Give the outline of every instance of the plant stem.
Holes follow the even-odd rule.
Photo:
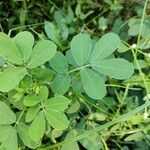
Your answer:
[[[142,79],[146,90],[146,93],[148,96],[149,92],[149,91],[147,83],[143,73],[141,69],[137,59],[136,54],[135,54],[133,49],[131,49],[132,51],[133,56],[136,64],[139,71],[139,75],[140,75]],[[145,109],[145,113],[147,113],[147,106]]]
[[[21,26],[14,28],[10,29],[8,33],[9,38],[11,36],[11,32],[17,30],[29,27],[37,26],[44,25],[44,23],[36,23],[34,24],[33,24]]]
[[[98,110],[105,114],[110,115],[112,117],[114,117],[114,115],[110,113],[105,111],[98,106],[88,101],[85,101],[85,102],[94,107]]]
[[[126,89],[127,87],[122,85],[112,84],[106,84],[105,83],[106,87],[111,87],[124,88]],[[129,87],[130,90],[141,90],[141,88],[135,88]]]
[[[14,128],[17,126],[23,115],[25,111],[23,110],[20,114],[14,126]]]
[[[29,29],[35,33],[37,35],[38,35],[39,38],[43,40],[45,39],[42,37],[42,36],[29,26]]]
[[[143,73],[139,64],[135,53],[134,52],[133,48],[131,49],[135,62],[137,67],[139,71],[139,75],[140,75],[143,81],[146,91],[147,95],[149,94],[149,91],[146,80],[144,76],[144,73]]]
[[[109,132],[109,134],[117,136],[117,135],[130,134],[138,132],[142,132],[148,130],[150,130],[150,126],[146,127],[140,128],[125,130],[121,130],[112,132]]]
[[[120,113],[120,111],[123,105],[125,100],[128,93],[129,87],[130,84],[128,83],[126,88],[124,94],[123,98],[121,100],[120,104],[119,104],[116,116]]]
[[[137,41],[137,46],[139,43],[142,31],[143,23],[144,23],[144,19],[146,11],[148,0],[145,0],[145,2],[142,16],[140,27],[138,36]]]
[[[62,10],[58,7],[57,6],[55,3],[50,0],[47,1],[52,4],[65,18],[65,15]]]
[[[76,72],[77,71],[87,67],[90,67],[90,64],[88,64],[83,66],[82,66],[69,71],[68,73]]]

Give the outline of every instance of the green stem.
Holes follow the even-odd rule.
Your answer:
[[[85,102],[94,107],[98,110],[105,114],[110,115],[112,117],[114,117],[114,115],[110,113],[105,111],[98,106],[88,101],[85,101]]]
[[[87,108],[90,114],[92,112],[91,109],[86,103],[83,98],[80,97],[79,100],[79,102],[83,103]]]
[[[135,54],[133,49],[131,49],[132,51],[133,56],[136,64],[139,71],[139,75],[140,75],[142,79],[146,90],[146,94],[148,95],[149,93],[149,91],[147,83],[143,73],[137,59],[136,54]],[[147,113],[147,106],[145,109],[145,113]]]
[[[140,75],[143,81],[146,91],[146,92],[148,96],[149,92],[148,86],[146,80],[144,76],[144,73],[142,71],[137,59],[136,54],[135,54],[133,49],[131,49],[133,56],[134,60],[139,71],[139,75]]]
[[[124,88],[126,89],[128,87],[124,86],[115,84],[104,84],[108,87],[111,87]],[[129,87],[130,90],[141,90],[141,88],[135,88]]]
[[[26,11],[27,11],[27,7],[26,0],[23,0],[23,6]]]
[[[90,67],[90,64],[88,64],[83,66],[82,66],[69,71],[68,73],[76,72],[77,71],[87,67]]]
[[[45,39],[37,32],[29,26],[29,29],[32,31],[37,35],[38,35],[39,38],[43,40]]]
[[[109,150],[109,149],[106,142],[105,141],[101,136],[101,140],[104,146],[105,150]]]
[[[144,19],[146,11],[146,7],[147,7],[148,0],[145,0],[145,2],[142,16],[140,27],[138,36],[137,41],[137,46],[139,43],[142,31],[143,23],[144,23]]]
[[[100,13],[95,17],[90,20],[90,21],[85,24],[85,26],[89,25],[92,21],[97,19],[98,17],[103,15],[105,13],[111,8],[109,7],[107,8],[106,8]]]
[[[130,84],[128,83],[124,93],[124,95],[118,107],[118,109],[116,115],[116,116],[119,115],[121,109],[123,105],[125,100],[128,93],[129,87]]]
[[[140,128],[125,130],[116,131],[112,132],[109,132],[109,134],[117,136],[120,135],[124,135],[125,133],[125,135],[134,133],[139,132],[141,132],[146,131],[150,129],[150,126],[146,127]]]
[[[65,18],[65,15],[61,9],[58,9],[60,8],[56,6],[55,3],[50,0],[48,0],[50,4],[51,3]]]
[[[138,113],[144,109],[146,107],[150,106],[150,101],[145,102],[143,105],[142,105],[135,109],[129,112],[128,113],[121,116],[116,119],[113,120],[103,125],[101,125],[98,127],[87,132],[88,133],[81,134],[75,137],[65,141],[49,146],[42,148],[37,149],[39,150],[48,150],[58,147],[62,146],[64,144],[73,142],[79,140],[88,136],[90,136],[95,133],[99,132],[106,129],[111,126],[117,123],[120,123],[127,120],[132,116]]]
[[[20,114],[14,126],[14,128],[17,126],[23,115],[25,111],[24,109]]]
[[[29,27],[37,26],[44,25],[44,23],[34,23],[36,24],[25,25],[14,28],[10,29],[8,33],[9,38],[11,36],[11,32],[17,30]]]

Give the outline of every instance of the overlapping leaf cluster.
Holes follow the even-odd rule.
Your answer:
[[[88,96],[94,99],[99,99],[103,98],[106,94],[106,91],[104,76],[108,76],[117,79],[121,80],[125,79],[129,77],[133,74],[134,70],[134,69],[131,63],[130,64],[127,60],[120,58],[116,58],[112,55],[115,50],[120,46],[120,39],[116,34],[112,33],[105,34],[104,36],[99,39],[95,45],[94,44],[89,35],[82,33],[80,33],[73,38],[71,42],[71,49],[67,52],[66,57],[58,51],[55,56],[49,62],[52,68],[58,73],[52,84],[52,89],[55,93],[59,94],[63,94],[67,91],[70,86],[71,83],[74,89],[74,87],[73,80],[78,73],[79,71],[81,81],[82,83],[83,89]],[[72,66],[72,70],[68,70],[68,65],[67,60]],[[75,72],[78,72],[73,75],[71,74]]]
[[[65,55],[58,51],[56,52],[57,47],[52,41],[46,40],[41,40],[35,43],[33,35],[27,31],[18,33],[13,39],[9,37],[5,34],[0,32],[0,56],[4,63],[3,63],[0,75],[0,90],[6,99],[4,101],[0,101],[0,143],[2,143],[0,148],[10,150],[16,150],[18,146],[19,137],[24,145],[32,149],[35,149],[41,146],[42,140],[45,136],[50,137],[51,131],[53,129],[62,131],[68,128],[69,124],[70,124],[68,116],[66,116],[65,111],[71,103],[69,99],[63,95],[68,92],[73,90],[79,93],[87,94],[90,98],[98,100],[103,98],[107,94],[106,85],[105,87],[106,76],[121,80],[128,78],[133,74],[133,67],[131,63],[121,58],[114,58],[113,52],[120,46],[120,38],[115,33],[109,33],[102,36],[95,44],[88,34],[80,33],[72,38],[70,50],[67,51]],[[81,143],[86,146],[86,140],[82,140]],[[10,107],[12,103],[13,108]],[[100,138],[97,134],[96,137]],[[90,137],[88,140],[91,141]]]

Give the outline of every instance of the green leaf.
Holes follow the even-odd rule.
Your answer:
[[[90,69],[82,69],[80,72],[82,82],[83,86],[84,89],[88,96],[94,99],[99,99],[103,98],[106,94],[106,88],[104,83],[100,76]]]
[[[70,86],[70,76],[69,75],[65,75],[64,73],[64,75],[58,74],[55,79],[54,79],[52,83],[51,88],[53,92],[59,95],[64,95],[66,93]]]
[[[78,66],[75,61],[72,55],[71,50],[67,50],[66,55],[66,56],[68,63],[75,67],[79,67]]]
[[[79,147],[78,142],[76,141],[68,143],[62,145],[61,150],[71,150],[69,149],[74,150],[80,150]],[[65,139],[66,141],[69,140],[69,139],[74,137],[75,136],[76,136],[75,130],[74,129],[71,133],[71,131],[66,135]]]
[[[2,72],[0,74],[0,91],[5,92],[7,92],[15,88],[24,77],[26,74],[26,70],[23,68],[18,68],[20,67],[14,68],[15,67],[10,67],[8,68]]]
[[[50,137],[51,137],[52,140],[57,141],[55,139],[62,136],[63,132],[64,134],[63,130],[54,129],[50,131],[51,133]]]
[[[92,41],[89,35],[81,33],[73,37],[73,38],[71,42],[71,49],[72,55],[76,63],[80,66],[86,64],[88,61],[91,53],[92,47]]]
[[[0,67],[4,67],[5,63],[4,57],[3,59],[0,55]]]
[[[55,22],[59,25],[62,23],[64,23],[65,19],[61,12],[59,11],[55,11],[54,14],[54,18]],[[45,22],[48,23],[50,22]]]
[[[44,68],[34,68],[31,72],[33,76],[34,76],[36,80],[41,81],[50,81],[54,78],[53,77],[54,72],[52,70]]]
[[[45,86],[40,86],[39,91],[38,98],[39,96],[40,101],[43,101],[47,99],[49,95],[49,91],[47,87]]]
[[[25,90],[30,90],[28,89],[32,88],[33,80],[31,75],[27,74],[21,81],[19,85],[19,87]]]
[[[88,116],[88,120],[101,121],[107,120],[106,119],[107,116],[102,113],[95,112],[97,113],[90,113]]]
[[[106,18],[102,17],[100,17],[98,21],[98,26],[100,30],[104,30],[107,29],[108,25],[107,27],[108,21]]]
[[[23,104],[23,97],[18,98],[13,98],[19,93],[15,90],[10,90],[12,91],[8,92],[8,98],[10,103],[16,108],[20,110],[24,110],[25,108],[25,106]],[[22,95],[23,96],[23,92]],[[21,93],[20,94],[21,96]],[[18,95],[18,97],[19,97],[19,96]]]
[[[38,114],[38,115],[33,121],[29,128],[29,134],[32,140],[35,140],[33,141],[37,142],[41,139],[42,139],[43,136],[45,131],[45,117],[42,111]]]
[[[0,124],[10,124],[15,123],[16,119],[16,117],[12,110],[3,102],[0,101]]]
[[[141,132],[138,132],[131,134],[124,139],[124,141],[128,142],[131,141],[141,141],[144,137],[143,133]]]
[[[77,75],[77,74],[73,76],[71,82],[71,86],[74,92],[76,93],[80,93],[84,92],[83,85],[81,80],[80,75]]]
[[[40,101],[39,97],[35,94],[31,94],[26,96],[25,95],[23,103],[24,105],[29,107],[34,106],[40,102]]]
[[[0,56],[10,62],[16,64],[20,64],[24,63],[22,62],[22,58],[21,55],[12,39],[10,38],[5,34],[1,32],[0,33]]]
[[[141,24],[142,23],[138,22],[136,23],[135,23],[131,26],[130,27],[128,31],[128,34],[131,36],[135,36],[139,34],[139,29],[141,25]],[[144,38],[149,38],[150,36],[149,35],[150,29],[148,24],[144,23],[143,23],[142,27],[141,36]]]
[[[119,48],[118,46],[118,50],[116,50],[120,53],[124,53],[126,52],[131,48],[127,46],[122,42],[121,41]]]
[[[8,136],[10,135],[12,130],[12,126],[8,125],[0,125],[0,143],[1,143],[6,140],[7,140]]]
[[[69,30],[66,24],[65,23],[61,23],[60,26],[60,33],[63,40],[63,41],[67,40],[67,39],[69,35]]]
[[[28,147],[32,149],[36,149],[39,145],[30,138],[29,133],[29,127],[25,124],[22,122],[20,122],[17,127],[17,130],[20,137],[23,143]]]
[[[33,50],[28,63],[27,66],[28,68],[32,68],[31,69],[36,67],[39,66],[43,65],[43,64],[51,59],[55,55],[57,47],[56,46],[52,41],[47,40],[43,40],[39,42],[38,42],[33,49]]]
[[[145,60],[141,59],[136,60],[138,61],[139,66],[141,69],[148,68],[150,66],[148,64]],[[136,62],[133,63],[135,69],[139,70],[138,69],[138,68],[136,64]]]
[[[21,81],[19,85],[19,87],[25,90],[27,90],[31,88],[33,83],[32,76],[28,74],[28,75],[25,76]]]
[[[28,122],[32,121],[37,115],[38,114],[40,109],[40,105],[35,105],[37,106],[31,107],[27,110],[25,121]]]
[[[54,97],[49,99],[44,102],[44,105],[46,109],[51,110],[58,111],[62,111],[66,109],[70,103],[70,100],[67,98],[63,96],[56,96]]]
[[[62,130],[67,128],[69,124],[69,122],[65,114],[64,113],[53,110],[46,110],[45,114],[46,116],[46,118],[51,126],[54,128]]]
[[[14,41],[17,47],[21,54],[22,58],[25,63],[28,62],[30,56],[32,52],[32,48],[34,44],[34,39],[33,35],[29,32],[28,31],[24,31],[19,33],[14,37]]]
[[[68,110],[67,108],[67,114],[71,115],[72,114],[77,114],[80,109],[81,105],[79,101],[77,100],[73,101],[72,100],[71,106],[70,106]]]
[[[60,46],[61,45],[61,41],[59,33],[60,31],[55,27],[57,26],[53,26],[55,25],[50,22],[46,21],[44,27],[46,33],[49,39],[53,41]]]
[[[61,73],[66,73],[68,69],[68,63],[66,57],[60,52],[56,52],[55,56],[49,61],[49,63],[53,70],[54,69],[56,72]]]
[[[96,62],[100,60],[102,60],[111,55],[120,45],[120,39],[118,35],[114,33],[108,33],[106,34],[99,39],[95,46],[90,58],[90,61],[91,63]]]
[[[126,60],[119,58],[115,59],[108,59],[97,62],[92,64],[92,68],[101,73],[107,75],[116,79],[124,79],[128,78],[133,75],[134,71],[134,68],[132,64]]]
[[[68,5],[68,12],[66,18],[66,20],[67,24],[71,24],[73,22],[74,18],[74,13],[70,5]]]
[[[1,145],[2,150],[17,150],[18,148],[17,135],[16,129],[14,128],[13,127],[8,137],[7,138]]]
[[[102,144],[100,135],[99,135],[96,133],[92,135],[87,137],[80,140],[81,145],[85,147],[85,148],[89,150],[89,149],[92,150],[98,150],[102,149]]]

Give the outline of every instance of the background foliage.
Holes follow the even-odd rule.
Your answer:
[[[149,117],[150,111],[148,107],[150,98],[150,51],[150,1],[145,0],[64,0],[9,0],[0,2],[0,42],[0,116],[0,149],[5,150],[28,149],[37,149],[41,150],[56,149],[67,150],[71,149],[76,150],[80,149],[95,150],[107,149],[116,150],[126,150],[130,149],[141,150],[149,150],[150,146],[150,119]]]

